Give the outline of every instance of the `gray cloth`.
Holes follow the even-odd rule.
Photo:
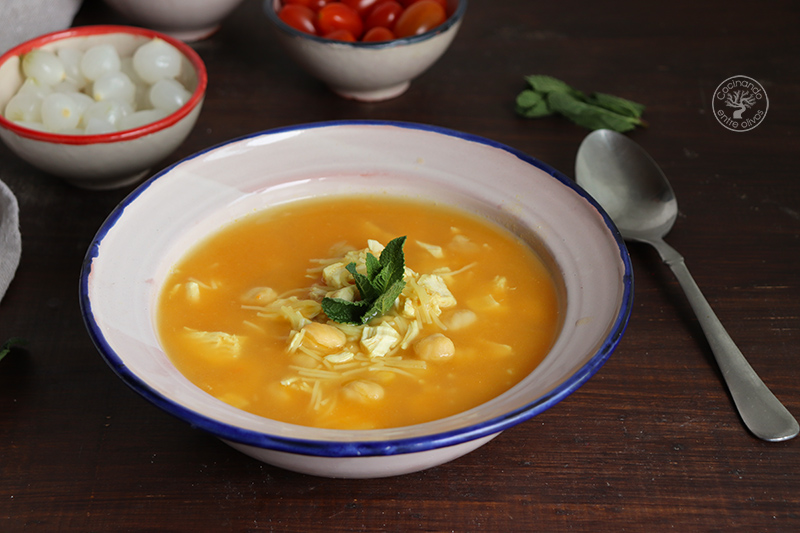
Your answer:
[[[0,30],[0,54],[21,43],[38,36],[69,27],[81,4],[82,0],[0,0],[0,20],[2,24],[2,30]]]
[[[15,46],[38,36],[70,27],[81,5],[82,0],[0,0],[0,19],[3,25],[0,35],[0,54],[4,53]],[[0,300],[4,296],[13,278],[19,263],[21,252],[21,237],[19,229],[19,209],[17,200],[10,189],[0,180]]]
[[[16,271],[21,256],[21,237],[19,229],[19,211],[17,201],[11,190],[0,180],[0,300],[2,299]]]

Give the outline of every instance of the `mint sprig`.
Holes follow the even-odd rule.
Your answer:
[[[0,346],[0,361],[10,352],[13,347],[18,346],[22,346],[28,343],[25,339],[16,337],[12,337],[5,342]]]
[[[593,130],[605,128],[620,132],[630,131],[637,126],[648,126],[641,117],[645,109],[644,105],[619,97],[603,93],[592,93],[588,95],[553,77],[542,75],[531,75],[524,77],[530,87],[519,94],[516,100],[516,113],[527,118],[536,118],[558,114],[562,115],[578,125]]]
[[[356,269],[356,264],[352,262],[345,267],[352,274],[360,299],[356,301],[349,301],[344,299],[325,297],[322,302],[322,309],[329,319],[339,323],[360,325],[366,324],[373,319],[387,313],[405,286],[404,275],[405,265],[403,248],[406,236],[396,238],[389,242],[381,253],[379,259],[369,252],[366,256],[366,275],[359,273]]]

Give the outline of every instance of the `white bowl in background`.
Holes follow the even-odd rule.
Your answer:
[[[103,0],[110,6],[128,18],[133,22],[169,35],[177,39],[190,42],[204,39],[216,32],[219,28],[223,19],[229,15],[243,0]]]
[[[65,135],[30,129],[9,121],[0,112],[0,137],[13,152],[32,165],[46,172],[63,178],[75,186],[90,189],[107,189],[125,186],[142,179],[152,166],[173,152],[190,133],[202,108],[207,82],[206,68],[198,55],[183,42],[149,29],[124,26],[100,25],[78,27],[41,36],[21,44],[0,56],[0,111],[3,110],[25,80],[21,67],[22,56],[35,49],[55,51],[63,47],[85,50],[97,44],[113,44],[122,56],[130,55],[142,44],[154,38],[160,38],[172,44],[184,56],[181,72],[178,79],[193,94],[184,106],[161,120],[134,129],[99,135]]]
[[[461,25],[467,6],[467,0],[448,0],[450,16],[443,24],[421,35],[378,42],[346,42],[331,40],[301,32],[285,24],[276,13],[282,4],[282,0],[264,0],[264,10],[276,33],[279,43],[301,68],[325,83],[336,93],[346,98],[364,101],[380,101],[397,97],[407,90],[412,80],[427,70],[443,55],[454,39]]]
[[[199,153],[166,169],[142,185],[114,210],[99,230],[86,255],[80,282],[81,307],[86,326],[101,355],[122,380],[155,405],[261,461],[294,471],[321,476],[361,478],[397,475],[432,467],[464,455],[494,438],[497,434],[548,409],[580,387],[600,368],[620,341],[631,311],[633,290],[632,269],[625,245],[610,219],[587,194],[557,171],[518,151],[486,139],[437,127],[393,122],[345,121],[294,126],[240,138]],[[473,409],[442,419],[412,426],[373,430],[337,430],[306,427],[271,420],[236,409],[199,389],[177,370],[160,346],[154,323],[156,299],[170,269],[197,241],[244,214],[302,198],[369,193],[427,198],[486,216],[509,228],[550,260],[554,275],[561,280],[563,325],[555,343],[543,362],[511,390]]]

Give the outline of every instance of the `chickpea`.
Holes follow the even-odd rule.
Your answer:
[[[312,322],[303,327],[306,337],[310,338],[313,342],[322,347],[332,349],[342,348],[347,342],[347,338],[344,332],[333,326],[317,322]]]
[[[381,400],[384,396],[384,390],[382,386],[374,382],[366,380],[356,380],[348,383],[343,387],[343,391],[346,397],[350,399],[364,402],[367,401],[376,401]]]
[[[198,302],[200,299],[200,289],[199,284],[193,281],[190,281],[185,284],[187,298],[193,302]]]
[[[324,359],[328,362],[334,364],[338,364],[347,362],[352,360],[355,356],[354,352],[348,351],[343,351],[338,353],[334,353],[326,356]]]
[[[473,311],[466,309],[455,311],[446,323],[449,330],[458,330],[463,329],[477,322],[478,318],[476,314]]]
[[[426,361],[439,361],[451,358],[455,353],[455,347],[453,341],[446,336],[440,333],[436,333],[423,338],[414,345],[414,352],[422,359]]]
[[[397,375],[395,372],[387,371],[381,371],[376,373],[375,377],[376,381],[386,384],[396,379]]]
[[[295,354],[291,359],[291,363],[295,366],[305,368],[317,368],[318,364],[317,360],[310,356],[305,354]]]

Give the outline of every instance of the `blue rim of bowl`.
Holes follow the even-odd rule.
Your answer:
[[[221,143],[187,157],[162,170],[136,188],[113,210],[101,226],[89,246],[81,269],[79,291],[81,313],[91,339],[106,362],[119,377],[136,392],[165,411],[197,428],[208,432],[221,439],[255,447],[289,453],[322,457],[353,457],[382,456],[421,452],[456,445],[495,434],[528,420],[552,407],[573,393],[599,370],[620,342],[629,320],[633,301],[633,271],[628,251],[618,230],[608,215],[590,195],[563,174],[538,160],[513,148],[486,138],[442,127],[408,122],[372,120],[338,120],[294,125],[258,132]],[[91,302],[88,296],[88,287],[92,261],[98,254],[100,244],[128,206],[157,180],[169,173],[176,166],[232,143],[252,138],[294,131],[338,126],[388,126],[430,132],[478,143],[505,151],[550,175],[588,201],[601,216],[616,242],[624,268],[623,279],[623,293],[619,309],[613,325],[597,351],[580,369],[552,390],[534,401],[504,415],[454,430],[412,437],[384,440],[342,441],[302,439],[270,435],[224,423],[177,404],[157,392],[125,366],[118,354],[109,346],[93,316]]]
[[[458,4],[454,12],[443,23],[427,32],[418,35],[385,41],[368,42],[358,41],[354,42],[333,40],[300,31],[288,25],[281,20],[273,6],[275,0],[264,0],[263,7],[265,14],[278,29],[292,36],[326,44],[332,44],[354,48],[371,49],[393,48],[399,45],[407,45],[423,41],[445,32],[451,28],[462,19],[467,7],[468,0],[458,0]]]

